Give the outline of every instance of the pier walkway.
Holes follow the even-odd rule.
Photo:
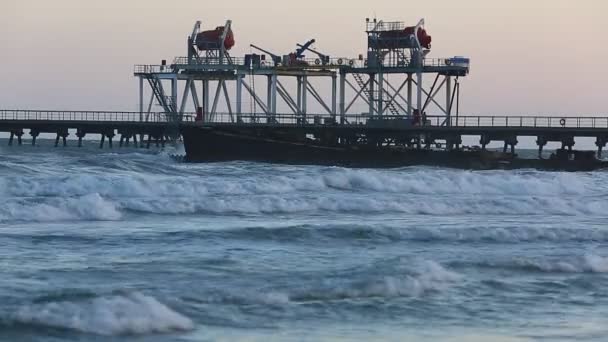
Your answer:
[[[0,132],[10,133],[9,145],[13,144],[16,137],[17,144],[22,144],[24,132],[28,129],[32,145],[40,133],[56,134],[55,145],[67,144],[66,138],[74,131],[80,147],[84,136],[95,134],[99,137],[101,148],[108,139],[108,147],[112,147],[112,139],[119,134],[121,146],[131,140],[138,146],[163,145],[169,138],[179,136],[179,129],[185,126],[202,126],[212,128],[229,128],[236,131],[254,129],[258,132],[267,132],[279,130],[318,136],[328,134],[340,137],[358,135],[372,136],[390,140],[417,139],[418,144],[434,145],[437,140],[444,140],[447,148],[458,148],[464,136],[478,136],[480,145],[484,148],[492,141],[504,142],[505,151],[509,145],[513,152],[519,137],[535,137],[540,151],[547,142],[561,142],[563,147],[572,148],[577,137],[595,137],[599,154],[608,141],[608,116],[466,116],[431,116],[425,117],[424,124],[416,124],[406,117],[386,115],[371,118],[367,115],[346,115],[339,118],[309,114],[305,117],[292,114],[279,115],[253,114],[241,114],[237,117],[227,113],[218,113],[197,119],[194,113],[183,113],[178,120],[163,112],[146,113],[134,112],[92,111],[4,110],[0,110]]]

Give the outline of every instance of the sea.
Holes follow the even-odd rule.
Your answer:
[[[53,147],[51,142],[9,147],[0,142],[0,341],[499,341],[608,341],[608,172],[474,171],[427,167],[384,169],[356,169],[322,166],[297,166],[244,162],[190,164],[175,157],[184,151],[178,146],[162,150],[129,148],[100,149],[92,142],[83,147]]]

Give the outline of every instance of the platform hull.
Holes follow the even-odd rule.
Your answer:
[[[252,135],[209,127],[187,127],[182,132],[186,153],[186,161],[193,162],[228,161],[240,160],[292,164],[330,165],[356,167],[393,167],[422,165],[468,169],[503,169],[532,168],[552,170],[585,171],[606,167],[606,164],[598,161],[570,161],[519,159],[510,154],[477,150],[478,151],[453,151],[418,149],[403,149],[363,145],[349,146],[323,146],[310,141],[293,141]]]

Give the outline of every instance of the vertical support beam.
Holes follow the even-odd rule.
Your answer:
[[[139,121],[142,122],[143,122],[143,118],[144,98],[143,90],[144,86],[144,82],[143,77],[140,76],[139,79],[139,113],[140,111],[139,117]]]
[[[192,79],[188,79],[185,86],[183,91],[181,103],[179,109],[179,116],[180,122],[185,110],[186,104],[188,100],[188,97],[191,91],[190,90],[190,86],[193,81]]]
[[[296,102],[298,114],[301,115],[302,113],[302,76],[297,76],[296,79],[297,83],[296,98]]]
[[[384,105],[383,107],[384,79],[384,75],[381,71],[378,75],[378,87],[377,110],[378,116],[381,118],[383,114]]]
[[[419,69],[417,73],[417,109],[421,116],[422,113],[423,106],[422,95],[422,70]]]
[[[270,122],[270,118],[271,118],[273,114],[272,105],[272,75],[268,75],[267,78],[267,97],[266,101],[267,115],[267,122]]]
[[[413,101],[413,80],[412,73],[408,73],[407,76],[407,115],[410,119],[412,117]]]
[[[242,101],[243,75],[239,74],[237,74],[236,85],[236,112],[237,122],[242,122],[241,113],[242,115]]]
[[[230,120],[234,123],[234,118],[230,98],[225,81],[222,81],[221,86],[223,90],[224,95],[228,112],[230,116]]]
[[[276,73],[272,75],[271,83],[272,97],[272,104],[271,111],[273,119],[274,122],[277,112],[277,75]]]
[[[301,88],[302,86],[301,95],[301,112],[304,122],[306,122],[307,110],[307,104],[308,84],[308,80],[307,76],[303,76],[302,79]]]
[[[451,126],[451,118],[452,96],[452,77],[448,75],[445,76],[446,80],[446,126]]]
[[[369,86],[369,100],[368,98],[369,106],[369,116],[373,118],[375,111],[374,90],[375,78],[375,74],[369,74],[370,79]]]
[[[216,115],[217,107],[221,93],[222,89],[222,85],[224,81],[225,80],[219,80],[217,86],[217,87],[214,98],[209,117],[211,121],[214,121]],[[220,120],[221,122],[221,117]]]
[[[332,75],[332,108],[331,106],[332,112],[332,119],[334,123],[336,122],[337,106],[337,75],[333,74],[335,75]]]
[[[175,76],[175,77],[171,79],[171,99],[173,106],[173,108],[177,111],[180,109],[178,108],[177,107],[177,76]],[[177,120],[177,113],[172,113],[174,116],[173,120]]]
[[[209,102],[210,96],[209,97],[210,91],[210,89],[209,80],[203,80],[202,82],[203,84],[202,89],[203,111],[203,115],[206,119],[208,117],[210,105],[210,100]]]
[[[345,106],[346,106],[345,102],[346,74],[342,72],[340,72],[340,97],[339,101],[340,113],[340,124],[344,124],[346,119],[345,116]]]

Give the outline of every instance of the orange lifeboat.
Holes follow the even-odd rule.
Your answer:
[[[378,42],[376,43],[377,47],[382,48],[409,48],[413,47],[409,41],[409,37],[415,34],[416,29],[415,25],[411,27],[407,27],[402,30],[394,30],[381,32],[379,36]],[[430,49],[431,45],[432,38],[427,33],[425,29],[419,28],[417,36],[420,44],[423,48]]]
[[[220,48],[220,40],[225,30],[225,26],[220,26],[213,30],[203,31],[197,34],[195,42],[199,50],[214,50]],[[224,46],[225,50],[230,50],[235,44],[234,34],[230,28],[226,35],[224,42]]]

